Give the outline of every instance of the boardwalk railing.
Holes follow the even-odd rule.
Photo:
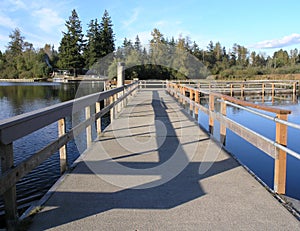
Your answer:
[[[293,95],[297,93],[297,89],[299,89],[299,81],[295,80],[284,80],[280,81],[272,80],[266,80],[254,81],[250,80],[246,81],[214,81],[203,79],[190,79],[188,80],[176,80],[172,81],[180,84],[184,84],[195,87],[218,93],[227,94],[231,96],[238,95],[242,96],[252,94],[258,94],[262,95],[271,94],[274,99],[275,94],[283,93],[281,94],[289,93]],[[166,80],[140,80],[139,82],[140,88],[166,88]]]
[[[216,92],[224,94],[227,94],[231,96],[238,95],[244,96],[250,94],[262,94],[260,95],[270,94],[274,95],[280,93],[288,93],[295,94],[299,88],[299,81],[295,80],[284,80],[280,81],[270,80],[251,81],[253,80],[241,81],[218,81],[198,80],[194,80],[193,85],[190,79],[186,84],[197,87],[197,88],[206,89],[210,91]],[[180,83],[184,83],[182,80]]]
[[[198,114],[199,110],[209,116],[209,132],[213,134],[214,121],[217,120],[220,122],[220,141],[224,143],[226,136],[226,129],[229,129],[233,132],[258,148],[275,159],[274,178],[274,192],[281,194],[285,194],[286,186],[286,157],[287,153],[300,160],[300,154],[286,147],[287,143],[287,127],[289,126],[300,130],[300,125],[291,123],[287,121],[288,116],[291,112],[290,110],[286,110],[259,105],[234,98],[230,96],[184,85],[176,83],[170,82],[167,85],[167,91],[181,103],[188,106],[190,111],[198,118]],[[272,120],[276,125],[276,137],[274,141],[234,121],[226,116],[226,111],[227,105],[245,110],[256,115]],[[200,104],[200,97],[208,97],[208,108]],[[215,105],[216,101],[220,101],[220,111],[216,110]],[[267,115],[262,112],[274,113],[275,117]]]
[[[16,226],[18,219],[16,196],[16,183],[22,178],[48,158],[53,154],[59,150],[60,156],[61,173],[65,171],[67,167],[67,161],[66,144],[79,134],[86,131],[87,147],[92,143],[92,133],[91,126],[96,120],[96,129],[99,134],[101,131],[101,117],[110,112],[112,121],[119,109],[126,104],[128,98],[133,95],[138,88],[138,81],[127,85],[123,86],[107,91],[86,96],[73,100],[61,103],[45,108],[0,121],[0,149],[1,165],[0,188],[0,195],[3,195],[6,216],[8,229],[13,230]],[[58,128],[59,134],[57,139],[49,144],[41,150],[37,152],[27,159],[15,166],[14,161],[13,144],[16,140],[34,132],[55,122],[58,122]],[[74,127],[70,131],[66,132],[65,119],[78,111],[85,111],[85,120]],[[104,108],[100,109],[100,102],[105,100],[109,102]],[[95,108],[95,111],[91,112],[91,108]]]
[[[166,81],[164,80],[140,80],[139,83],[139,87],[142,88],[166,88]]]

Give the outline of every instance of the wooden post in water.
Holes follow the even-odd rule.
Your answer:
[[[92,141],[92,132],[91,125],[89,125],[88,127],[87,125],[86,132],[87,147],[88,149],[91,145]],[[90,118],[91,112],[90,106],[89,106],[85,108],[85,117],[87,121]]]
[[[220,140],[221,144],[225,145],[226,141],[226,125],[225,123],[221,121],[220,126]],[[226,102],[225,104],[224,99],[221,103],[221,109],[220,107],[221,113],[224,116],[226,116]]]
[[[212,134],[213,134],[214,126],[214,121],[213,117],[214,109],[214,95],[210,94],[209,97],[209,133]]]
[[[286,186],[286,152],[278,148],[276,148],[275,164],[274,173],[274,191],[280,194],[285,194]],[[281,145],[286,146],[287,144],[287,125],[286,125],[276,122],[276,142]],[[287,121],[287,114],[277,114],[277,118],[283,120]]]
[[[59,149],[60,159],[60,173],[63,174],[67,169],[67,157],[66,144]],[[63,136],[66,132],[66,127],[65,118],[63,118],[58,121],[58,131],[59,137]]]
[[[18,216],[16,198],[16,187],[14,184],[14,186],[7,190],[3,195],[4,202],[5,216],[8,230],[16,230],[16,229],[18,222]],[[1,170],[2,174],[14,167],[13,145],[12,143],[4,145],[1,141],[0,143],[0,150],[1,166]]]

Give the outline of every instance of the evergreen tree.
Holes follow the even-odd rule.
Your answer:
[[[136,51],[141,52],[142,50],[142,46],[139,38],[138,35],[137,35],[135,39],[134,48]]]
[[[14,56],[20,55],[22,53],[24,44],[24,39],[25,39],[21,34],[20,30],[17,27],[9,36],[9,37],[11,40],[8,44],[7,49],[9,50],[6,50]]]
[[[61,68],[73,68],[74,72],[74,76],[77,76],[77,68],[82,68],[83,66],[83,60],[82,53],[84,45],[84,43],[82,31],[81,22],[75,9],[74,8],[71,15],[65,25],[67,28],[67,32],[63,32],[63,37],[60,44],[59,51],[59,59],[60,57],[59,63]]]
[[[99,52],[101,57],[103,57],[111,53],[115,50],[114,37],[112,26],[113,26],[111,19],[107,11],[106,9],[103,15],[102,20],[100,24],[100,50]]]
[[[100,36],[100,26],[97,19],[93,20],[91,20],[89,24],[88,23],[87,37],[87,43],[85,47],[84,52],[85,63],[87,68],[91,68],[91,67],[101,56],[101,52],[100,54],[101,48],[100,50],[101,45]]]
[[[275,52],[273,56],[273,67],[275,68],[282,67],[288,65],[289,61],[289,57],[288,52],[283,50],[284,49],[280,49],[280,50]]]
[[[11,78],[19,78],[19,75],[24,66],[24,64],[23,66],[24,61],[22,57],[22,53],[24,48],[24,40],[25,38],[21,35],[21,31],[17,28],[8,36],[11,40],[8,44],[7,49],[5,53],[5,69],[3,72],[4,77]]]

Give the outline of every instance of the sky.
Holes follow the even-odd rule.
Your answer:
[[[106,9],[111,17],[117,46],[121,46],[125,37],[134,41],[137,34],[143,44],[147,45],[151,37],[151,32],[154,28],[158,28],[165,38],[172,38],[187,37],[198,44],[200,48],[205,49],[210,41],[219,42],[228,50],[232,48],[234,43],[247,47],[250,51],[254,51],[268,55],[282,48],[288,51],[295,48],[300,49],[300,19],[299,15],[300,7],[300,0],[279,1],[275,0],[253,0],[249,1],[233,0],[164,0],[149,0],[145,1],[121,0],[22,0],[0,0],[0,51],[5,52],[9,40],[9,36],[15,28],[19,28],[26,41],[32,43],[35,48],[43,48],[46,43],[54,45],[57,50],[62,36],[62,31],[66,31],[65,22],[71,14],[72,9],[76,10],[82,23],[83,30],[85,34],[89,21],[96,18],[100,21]]]

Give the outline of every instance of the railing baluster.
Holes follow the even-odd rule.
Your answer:
[[[193,106],[194,94],[194,90],[192,89],[191,88],[189,92],[190,96],[189,94],[190,104],[190,110],[189,108],[190,112],[188,113],[193,114],[194,108],[193,110],[194,104]]]
[[[213,117],[214,109],[214,102],[215,98],[213,94],[210,94],[209,97],[209,133],[212,134],[213,134],[214,126],[214,121]]]
[[[274,191],[280,194],[285,194],[286,186],[286,152],[280,149],[276,148],[275,168],[274,169]],[[287,126],[283,124],[276,122],[276,142],[284,146],[288,145],[287,144]],[[287,114],[277,114],[277,118],[287,121]]]
[[[115,118],[114,117],[114,108],[113,106],[110,110],[110,119],[111,123]],[[111,105],[112,104],[114,103],[114,96],[113,95],[109,97],[109,101]]]
[[[100,116],[97,120],[96,118],[96,128],[98,135],[101,134],[102,130],[101,125],[101,118]],[[99,113],[101,110],[101,104],[100,102],[96,102],[96,106],[95,110],[96,108],[96,113]]]
[[[198,110],[199,110],[197,106],[196,105],[196,104],[200,104],[199,93],[199,91],[197,90],[195,90],[195,104],[196,102],[194,109],[195,118],[198,122],[198,112],[199,114]]]
[[[86,133],[87,147],[88,149],[91,145],[92,141],[92,132],[91,125],[90,125],[86,127]],[[90,118],[91,114],[91,110],[90,106],[89,106],[85,108],[85,119],[88,120]]]
[[[16,198],[16,186],[14,183],[14,186],[7,190],[3,195],[5,210],[6,221],[8,230],[15,230],[16,227],[18,223],[18,216]],[[0,143],[0,148],[1,166],[1,170],[2,174],[12,168],[13,168],[14,164],[13,145],[12,143],[4,145],[1,141]]]
[[[59,149],[60,159],[60,172],[61,174],[65,172],[67,168],[67,157],[66,144]],[[63,118],[58,121],[58,129],[59,137],[63,136],[66,132],[66,129],[65,118]]]
[[[221,122],[220,125],[220,140],[221,144],[225,145],[226,141],[226,124],[223,122]],[[221,103],[221,114],[224,116],[226,116],[226,102],[225,104],[224,99]]]

